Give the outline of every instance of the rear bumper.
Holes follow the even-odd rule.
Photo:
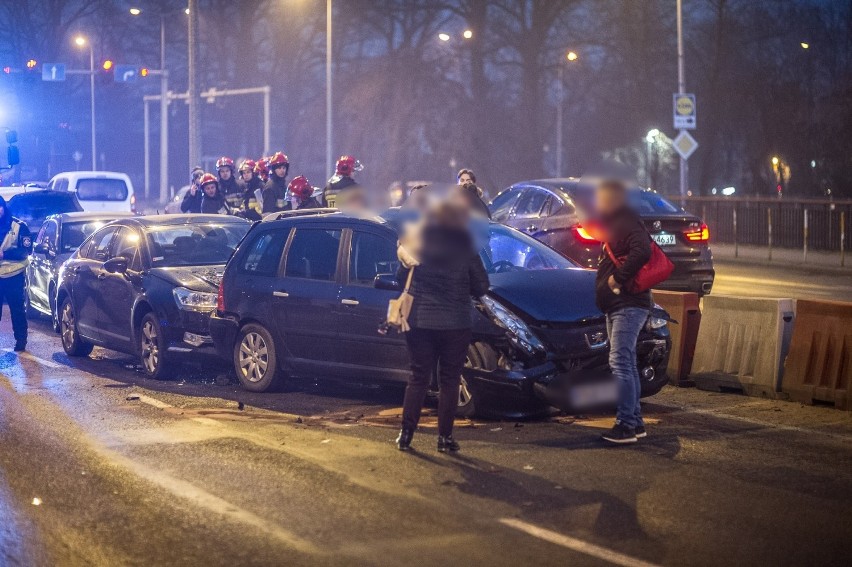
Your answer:
[[[209,324],[209,329],[215,353],[218,357],[230,361],[232,357],[233,350],[239,328],[238,322],[234,319],[213,313],[210,317]]]
[[[657,287],[663,290],[693,292],[703,296],[711,292],[715,276],[715,271],[713,266],[712,255],[708,247],[704,247],[697,256],[669,256],[674,265],[674,270],[669,279]]]

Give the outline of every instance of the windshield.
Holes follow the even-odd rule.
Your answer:
[[[217,265],[227,263],[234,250],[251,226],[249,223],[206,223],[200,224],[169,225],[149,228],[147,234],[153,267]]]
[[[77,195],[80,200],[105,201],[123,201],[127,199],[128,193],[128,189],[126,183],[121,179],[99,178],[83,178],[78,180],[77,185]]]
[[[477,242],[482,243],[487,239],[487,243],[480,246],[480,256],[486,269],[489,274],[513,271],[531,271],[573,268],[578,266],[552,249],[534,239],[508,227],[491,223],[476,223],[473,229]]]
[[[45,218],[50,215],[69,212],[73,212],[83,210],[72,193],[51,192],[37,194],[23,194],[12,197],[7,204],[12,215],[28,224],[31,231],[35,233],[40,227]]]
[[[60,253],[69,253],[75,251],[83,242],[88,236],[109,222],[114,219],[102,219],[98,220],[73,222],[65,222],[62,224],[61,245],[61,249]]]

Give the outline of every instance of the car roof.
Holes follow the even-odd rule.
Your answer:
[[[82,211],[78,212],[60,213],[48,216],[45,220],[58,220],[61,222],[86,221],[111,220],[136,216],[134,213],[126,212],[103,212]]]
[[[120,179],[127,180],[128,176],[126,173],[110,171],[70,171],[66,172],[61,172],[53,176],[53,179],[61,177],[68,178],[99,178]]]
[[[15,187],[13,188],[8,188],[0,189],[0,196],[3,196],[6,200],[23,195],[45,196],[46,195],[57,195],[70,196],[74,197],[74,194],[67,191],[60,191],[49,189],[30,187]]]
[[[160,215],[134,216],[121,219],[117,219],[126,222],[131,222],[143,228],[171,225],[211,223],[230,224],[250,224],[250,221],[235,216],[216,214],[164,214]]]
[[[386,218],[372,214],[360,215],[353,213],[345,212],[335,209],[311,209],[302,211],[286,211],[269,215],[262,220],[263,225],[279,226],[284,225],[289,226],[296,223],[321,221],[327,223],[349,226],[356,224],[378,226],[386,226],[388,223]]]

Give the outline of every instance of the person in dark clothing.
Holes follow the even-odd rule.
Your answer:
[[[470,210],[471,214],[484,218],[491,219],[491,215],[487,205],[482,199],[483,190],[473,183],[469,183],[459,186],[458,193],[462,201]]]
[[[257,199],[258,191],[262,190],[264,184],[255,172],[256,164],[254,160],[247,159],[242,162],[239,169],[240,179],[240,184],[242,195],[242,209],[245,216],[260,217],[255,214],[260,212]]]
[[[233,159],[224,156],[217,160],[216,166],[219,184],[219,192],[226,197],[233,195],[241,194],[241,190],[235,175],[235,168]]]
[[[289,160],[287,156],[281,152],[276,152],[269,160],[268,166],[270,173],[269,178],[262,192],[262,212],[263,214],[285,210],[287,191],[287,175],[289,171]]]
[[[190,186],[181,203],[181,211],[185,213],[201,213],[202,192],[198,183],[205,172],[200,167],[196,166],[191,170],[191,181]]]
[[[411,327],[406,336],[411,362],[411,374],[404,396],[402,426],[397,442],[399,450],[408,450],[418,423],[434,368],[439,367],[438,452],[459,451],[459,446],[452,436],[454,417],[457,408],[461,375],[471,338],[471,297],[482,297],[489,289],[489,280],[481,259],[474,247],[472,236],[468,228],[468,210],[451,203],[442,203],[427,213],[423,227],[413,236],[409,234],[402,239],[398,253],[401,263],[398,275],[399,281],[406,281],[409,271],[414,269],[410,290],[413,300],[408,322]]]
[[[360,186],[353,178],[354,173],[363,169],[362,163],[352,156],[345,155],[340,157],[336,163],[335,173],[328,181],[322,196],[323,206],[328,207],[339,207],[340,193],[360,190]]]
[[[25,306],[25,277],[24,273],[29,261],[29,257],[32,252],[32,237],[27,224],[13,217],[4,198],[0,195],[0,315],[2,315],[2,307],[3,301],[8,305],[11,317],[15,342],[14,351],[25,351],[28,337],[28,325]]]
[[[471,169],[465,168],[461,168],[457,174],[457,181],[458,185],[463,186],[469,184],[473,184],[475,185],[477,181],[474,173]]]
[[[291,197],[284,210],[297,210],[317,208],[322,208],[319,202],[313,195],[314,189],[305,176],[298,176],[289,183],[288,188]]]
[[[596,203],[600,218],[600,227],[605,245],[619,262],[614,262],[604,248],[600,256],[596,280],[596,304],[606,314],[607,332],[610,343],[609,365],[619,384],[619,403],[614,427],[602,436],[604,440],[615,443],[631,443],[646,435],[639,402],[641,386],[636,351],[639,334],[647,320],[652,303],[650,290],[633,293],[630,289],[631,281],[651,257],[650,237],[640,218],[627,204],[627,188],[618,181],[604,181],[598,185],[596,192]]]
[[[201,213],[208,214],[230,214],[230,208],[224,196],[219,190],[217,178],[211,174],[207,173],[201,178],[200,183],[202,192]]]

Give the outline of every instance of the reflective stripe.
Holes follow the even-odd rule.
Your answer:
[[[21,260],[0,260],[0,278],[7,278],[18,274],[24,271],[29,263],[29,256]],[[0,251],[4,252],[10,249],[17,248],[19,239],[20,225],[19,221],[12,221],[10,229],[0,246]]]

